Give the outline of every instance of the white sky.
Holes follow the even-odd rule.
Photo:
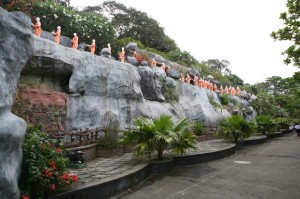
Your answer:
[[[243,82],[252,84],[263,81],[268,77],[274,76],[289,77],[295,72],[300,70],[293,66],[286,66],[283,62],[284,56],[280,54],[289,46],[289,42],[275,41],[270,36],[271,32],[283,27],[283,21],[279,19],[280,13],[286,11],[286,0],[115,0],[129,7],[133,7],[148,14],[152,18],[156,19],[165,30],[165,33],[175,40],[180,49],[190,52],[194,57],[200,61],[210,59],[227,59],[231,63],[229,67],[233,73],[237,75],[245,81]],[[71,0],[71,5],[80,8],[102,4],[103,0]]]

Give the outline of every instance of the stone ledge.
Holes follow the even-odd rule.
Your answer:
[[[239,144],[243,146],[252,145],[261,144],[267,142],[268,138],[267,136],[263,135],[259,136],[252,136],[246,139],[242,142]]]

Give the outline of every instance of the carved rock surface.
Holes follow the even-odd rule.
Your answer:
[[[13,101],[13,97],[20,74],[23,67],[26,63],[33,52],[33,47],[34,37],[31,31],[31,28],[27,26],[25,22],[22,21],[15,16],[10,14],[0,7],[0,82],[1,80],[0,89],[0,169],[0,199],[19,199],[18,180],[20,172],[20,166],[22,158],[22,152],[21,148],[24,137],[26,126],[25,121],[17,117],[10,112]]]
[[[202,89],[189,84],[183,83],[185,82],[176,81],[177,85],[178,89],[179,87],[180,99],[179,104],[182,106],[186,116],[192,120],[196,120],[201,121],[204,125],[209,126],[216,126],[221,118],[225,117],[224,116],[216,111],[210,103],[209,100],[206,89]]]
[[[138,71],[141,77],[141,81],[140,85],[143,93],[144,98],[153,101],[161,101],[159,102],[165,101],[165,99],[161,91],[162,86],[162,82],[164,78],[163,74],[158,72],[155,70],[147,66],[138,66]]]

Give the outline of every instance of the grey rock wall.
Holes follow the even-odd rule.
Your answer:
[[[19,199],[18,180],[20,172],[20,166],[22,158],[22,152],[21,148],[24,136],[26,125],[24,120],[15,116],[10,112],[13,101],[13,95],[16,89],[17,82],[23,67],[26,64],[33,52],[33,45],[34,39],[30,28],[27,28],[26,24],[15,16],[10,14],[0,7],[0,82],[1,80],[0,89],[0,169],[0,199]]]

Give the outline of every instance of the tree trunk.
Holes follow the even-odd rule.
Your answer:
[[[163,158],[163,150],[159,149],[157,150],[158,154],[158,160],[162,160]]]

